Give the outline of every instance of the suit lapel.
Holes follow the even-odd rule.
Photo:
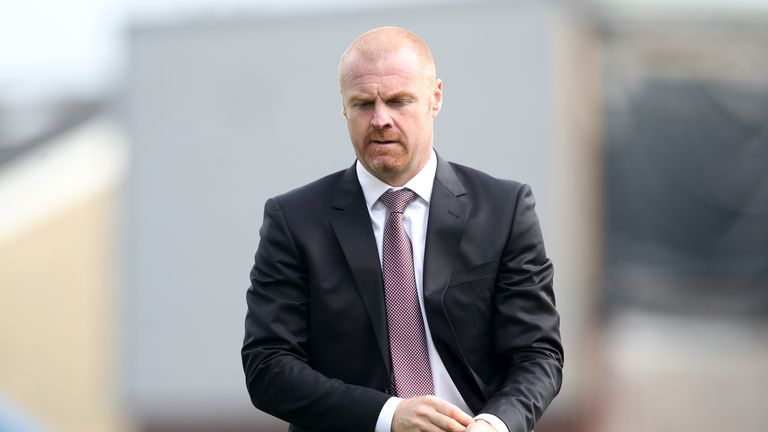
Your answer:
[[[341,247],[371,321],[377,342],[386,368],[390,370],[390,359],[383,286],[383,280],[377,247],[364,197],[353,165],[342,176],[338,192],[332,204],[333,210],[331,218],[331,224]]]
[[[438,165],[430,204],[424,262],[424,297],[426,314],[435,347],[453,380],[468,405],[474,410],[480,409],[484,396],[480,385],[466,361],[452,329],[453,323],[443,310],[443,296],[449,284],[454,262],[465,230],[471,206],[463,186],[451,165],[438,156]]]
[[[449,281],[453,262],[461,240],[468,217],[470,206],[462,197],[466,194],[463,187],[449,163],[438,157],[438,166],[430,203],[424,263],[424,297],[441,296]]]

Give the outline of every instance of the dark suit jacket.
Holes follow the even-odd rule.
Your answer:
[[[391,375],[382,274],[370,218],[354,166],[267,201],[247,299],[248,308],[242,357],[248,390],[255,407],[290,422],[294,431],[372,431],[383,404],[390,397]],[[530,187],[519,183],[496,179],[475,170],[439,159],[430,205],[424,262],[424,299],[426,316],[436,349],[458,389],[472,411],[492,413],[504,421],[512,432],[530,431],[561,386],[563,354],[552,286],[553,267],[546,256]]]

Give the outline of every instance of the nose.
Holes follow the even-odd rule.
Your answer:
[[[392,119],[387,109],[385,104],[376,102],[374,110],[373,115],[371,122],[371,126],[375,129],[383,129],[392,126]]]

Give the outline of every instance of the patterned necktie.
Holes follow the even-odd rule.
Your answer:
[[[385,223],[383,239],[383,274],[391,357],[397,396],[406,398],[434,394],[433,382],[427,349],[425,332],[415,279],[411,244],[402,223],[404,209],[417,197],[413,191],[406,189],[397,191],[389,190],[378,199],[389,208],[389,214]]]

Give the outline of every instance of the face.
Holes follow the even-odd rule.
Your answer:
[[[431,75],[419,57],[411,50],[405,48],[385,55],[375,61],[367,61],[359,55],[353,55],[342,68],[340,84],[343,101],[343,113],[346,118],[350,137],[358,160],[376,177],[393,186],[402,186],[420,171],[429,159],[433,137],[433,121],[441,107],[442,83]]]

